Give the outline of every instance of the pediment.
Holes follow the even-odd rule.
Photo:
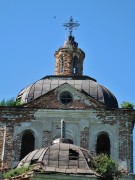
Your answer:
[[[85,92],[77,89],[71,85],[67,84],[69,83],[64,83],[58,87],[46,93],[30,102],[24,105],[28,107],[33,107],[45,108],[54,109],[82,109],[99,108],[103,107],[104,109],[105,105],[95,99]],[[65,103],[64,100],[64,96],[62,101],[62,95],[63,94],[66,93],[68,94],[65,94]]]

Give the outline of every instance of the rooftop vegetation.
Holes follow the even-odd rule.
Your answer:
[[[17,106],[21,105],[19,100],[15,100],[14,98],[11,98],[7,100],[4,99],[0,100],[0,106]]]
[[[130,102],[126,101],[124,101],[120,104],[121,108],[128,109],[134,109],[135,105]]]

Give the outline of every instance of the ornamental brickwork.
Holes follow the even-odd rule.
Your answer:
[[[85,53],[80,49],[71,45],[72,46],[68,47],[61,48],[57,51],[55,53],[55,55],[54,53],[56,63],[55,64],[55,75],[65,75],[69,76],[74,75],[83,75],[83,62],[85,55]]]

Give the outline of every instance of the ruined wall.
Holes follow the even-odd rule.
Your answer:
[[[132,120],[131,122],[129,115],[128,117],[128,114],[126,118],[122,117],[121,118],[119,132],[119,157],[121,161],[121,164],[123,167],[126,166],[125,164],[127,164],[127,168],[128,166],[133,167],[133,125]],[[127,171],[131,172],[133,171],[133,170],[132,168]]]
[[[128,172],[133,172],[133,125],[135,120],[133,117],[134,111],[131,110],[127,111],[129,110],[117,109],[119,110],[115,110],[109,111],[111,110],[106,111],[102,111],[96,112],[96,116],[102,121],[100,122],[106,126],[109,125],[111,125],[114,130],[115,125],[118,129],[118,134],[114,135],[114,145],[116,145],[115,142],[118,141],[118,143],[119,143],[117,148],[119,153],[118,161],[121,171],[122,169]],[[114,149],[116,147],[112,147],[114,151]]]
[[[81,130],[81,135],[80,146],[83,147],[83,148],[88,150],[89,148],[89,128],[87,127],[86,126],[82,132]]]
[[[64,119],[66,128],[66,134],[71,136],[75,144],[82,147],[94,152],[96,147],[96,142],[98,133],[103,132],[108,132],[111,142],[111,151],[112,157],[120,163],[121,168],[125,169],[129,172],[132,172],[133,164],[133,141],[132,137],[133,123],[134,119],[133,116],[135,112],[133,111],[119,110],[121,109],[116,110],[94,109],[71,109],[73,110],[67,109],[45,109],[41,108],[41,109],[29,107],[14,108],[10,108],[6,107],[2,108],[0,106],[0,153],[2,153],[3,141],[4,133],[3,128],[6,122],[6,135],[5,139],[6,141],[5,145],[4,162],[9,162],[8,167],[10,167],[12,160],[14,165],[18,162],[20,157],[21,139],[21,133],[25,130],[30,129],[35,133],[36,143],[35,148],[45,147],[46,145],[50,145],[52,142],[52,138],[56,136],[53,131],[58,127],[52,127],[55,125],[60,124],[62,118]]]
[[[0,167],[1,165],[1,168],[7,169],[11,166],[12,156],[13,140],[13,129],[14,123],[10,122],[3,122],[5,123],[0,123],[1,128],[0,129],[0,151],[1,163]]]
[[[16,124],[20,123],[24,121],[29,121],[32,117],[33,119],[34,109],[32,114],[32,110],[30,108],[24,109],[26,108],[21,108],[15,107],[17,108],[5,107],[0,107],[0,156],[2,161],[2,153],[4,153],[3,161],[1,164],[1,168],[7,169],[11,167],[12,165],[12,160],[15,159],[19,160],[19,154],[20,156],[18,149],[19,151],[18,145],[15,144],[18,144],[18,139],[14,139],[14,128],[15,124]],[[5,132],[5,136],[4,134]]]

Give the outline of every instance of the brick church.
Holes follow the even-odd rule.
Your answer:
[[[107,154],[118,163],[120,168],[128,172],[133,172],[133,130],[135,119],[135,111],[133,110],[119,108],[117,100],[113,93],[105,87],[97,82],[94,78],[84,75],[83,74],[83,62],[85,58],[85,52],[79,48],[72,33],[73,28],[79,26],[78,22],[74,22],[71,16],[69,22],[63,25],[69,29],[69,35],[64,43],[65,44],[54,53],[55,61],[55,66],[54,75],[48,75],[21,90],[17,97],[21,104],[22,105],[14,107],[2,106],[0,108],[0,158],[1,168],[5,168],[16,167],[20,160],[31,151],[51,145],[52,141],[61,136],[61,129],[62,131],[62,136],[72,140],[74,144],[88,150],[94,154],[106,153]]]

